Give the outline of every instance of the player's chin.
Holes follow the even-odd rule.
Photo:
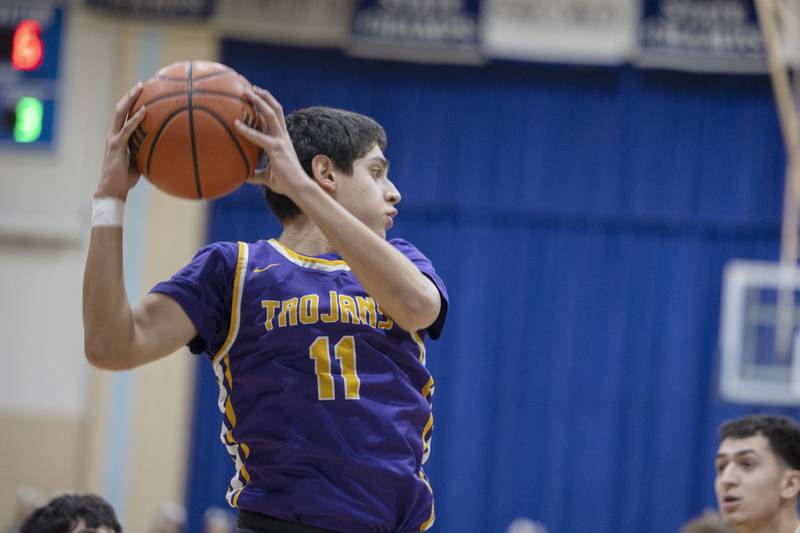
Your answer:
[[[720,510],[720,514],[723,521],[728,527],[732,527],[734,528],[742,526],[748,524],[748,518],[744,512],[743,514],[740,510],[728,511]]]
[[[384,232],[388,232],[394,225],[394,217],[390,215],[384,213],[382,223],[384,230]]]

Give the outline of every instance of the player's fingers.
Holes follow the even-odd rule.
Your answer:
[[[274,110],[267,104],[265,100],[256,94],[252,89],[248,89],[245,93],[259,116],[259,118],[266,127],[268,132],[275,133],[283,131],[280,120],[278,119]]]
[[[279,123],[271,119],[271,115],[275,115],[274,114],[263,99],[258,96],[252,89],[248,89],[245,94],[253,107],[260,122],[264,126],[265,130],[268,134],[279,130],[277,130],[275,126]]]
[[[125,124],[119,132],[115,134],[110,134],[107,140],[107,145],[108,149],[113,150],[123,149],[127,147],[131,136],[146,114],[145,106],[142,106],[139,110],[126,120]]]
[[[119,135],[120,139],[124,142],[127,143],[129,139],[146,115],[146,106],[143,105],[131,116],[126,121]]]
[[[272,149],[275,145],[275,141],[265,134],[255,129],[248,126],[238,119],[236,119],[234,125],[241,134],[252,143],[265,149],[268,151]]]
[[[253,86],[255,92],[264,99],[276,114],[283,130],[286,130],[285,118],[283,108],[276,98],[267,90],[257,86]]]
[[[135,86],[128,91],[119,101],[116,105],[115,110],[115,114],[113,119],[111,133],[116,134],[122,129],[131,107],[142,91],[143,86],[141,82],[138,82]]]

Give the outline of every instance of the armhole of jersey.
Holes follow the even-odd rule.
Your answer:
[[[225,356],[230,350],[237,337],[240,323],[241,307],[241,302],[248,263],[249,248],[247,244],[243,242],[238,242],[238,253],[232,293],[229,330],[226,339],[212,360],[213,366],[217,366],[221,358]]]
[[[239,496],[250,481],[250,475],[244,463],[249,455],[249,447],[243,442],[237,441],[234,433],[237,422],[236,414],[231,396],[234,384],[231,369],[230,351],[237,337],[241,318],[241,303],[248,265],[249,246],[245,243],[238,242],[238,254],[232,292],[229,330],[225,341],[212,360],[219,387],[218,407],[223,414],[223,418],[220,437],[235,465],[235,473],[226,492],[226,499],[232,507],[237,508]]]

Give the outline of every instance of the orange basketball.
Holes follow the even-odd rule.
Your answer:
[[[220,197],[236,189],[252,176],[259,160],[260,150],[237,132],[233,124],[237,118],[254,127],[257,123],[254,110],[243,94],[251,84],[243,77],[227,66],[209,61],[194,60],[180,62],[164,67],[143,84],[143,90],[131,110],[131,116],[142,104],[147,106],[146,116],[130,139],[130,148],[139,171],[161,190],[179,197],[192,199]]]

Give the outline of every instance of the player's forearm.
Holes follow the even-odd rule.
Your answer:
[[[300,188],[291,196],[305,214],[311,218],[324,233],[338,253],[348,264],[368,294],[374,298],[399,326],[408,331],[416,331],[431,325],[438,315],[441,303],[438,291],[430,280],[424,276],[412,262],[384,239],[379,236],[328,195],[312,181],[308,179],[308,185]]]
[[[95,366],[108,369],[118,369],[127,368],[126,360],[133,344],[134,330],[133,314],[125,292],[122,259],[122,227],[93,227],[84,277],[83,291],[84,346],[87,359]]]

